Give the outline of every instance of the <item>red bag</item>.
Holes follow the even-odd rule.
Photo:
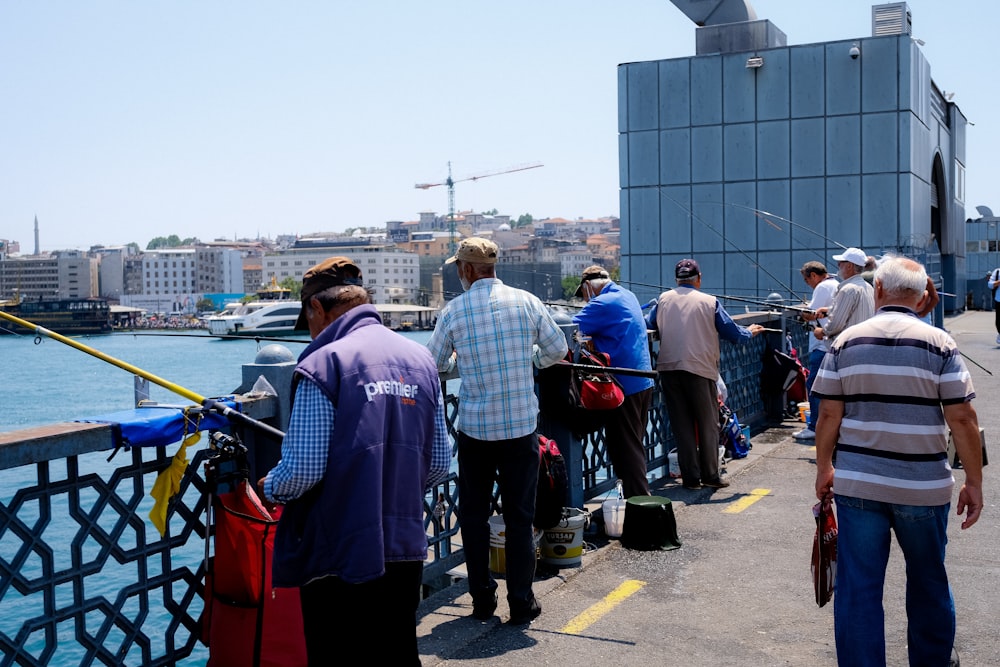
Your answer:
[[[610,373],[599,370],[610,366],[610,357],[606,353],[590,352],[581,348],[579,364],[593,365],[594,371],[588,370],[575,369],[575,379],[578,389],[580,406],[588,410],[610,410],[620,407],[624,401],[624,392],[619,382]]]
[[[242,479],[234,491],[214,495],[215,553],[209,564],[205,582],[205,607],[202,620],[203,641],[209,645],[210,653],[207,667],[305,667],[307,660],[299,591],[295,588],[271,588],[271,569],[274,535],[280,510],[270,513],[264,508],[250,484]]]
[[[837,546],[837,539],[838,531],[836,519],[830,498],[826,498],[812,507],[817,526],[813,541],[811,565],[816,603],[822,608],[833,596],[836,576]]]

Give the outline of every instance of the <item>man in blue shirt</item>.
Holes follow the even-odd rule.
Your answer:
[[[458,416],[459,516],[474,618],[489,621],[497,607],[497,585],[489,571],[489,518],[493,513],[494,479],[499,481],[504,522],[507,595],[511,624],[528,624],[542,611],[532,591],[536,555],[532,532],[539,465],[537,434],[538,404],[534,389],[533,367],[544,368],[564,359],[568,349],[566,338],[542,302],[529,292],[505,286],[494,274],[499,252],[495,242],[477,237],[463,239],[450,263],[455,263],[465,292],[443,307],[428,346],[439,370],[446,373],[458,368],[461,375]]]
[[[595,350],[609,355],[612,367],[652,370],[646,326],[638,301],[634,294],[612,281],[609,274],[603,267],[594,265],[584,271],[576,295],[588,303],[573,319],[582,334],[590,337]],[[634,376],[617,376],[626,398],[621,406],[608,412],[604,430],[607,449],[615,474],[622,483],[624,496],[649,495],[644,444],[649,408],[653,391],[653,379]]]

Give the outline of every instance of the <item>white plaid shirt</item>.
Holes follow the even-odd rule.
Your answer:
[[[440,371],[452,371],[456,365],[451,353],[457,352],[457,365],[461,375],[459,394],[459,430],[475,439],[492,441],[518,438],[534,432],[537,427],[538,402],[534,390],[534,366],[545,368],[564,358],[568,350],[564,334],[540,300],[528,292],[504,285],[498,278],[482,278],[475,281],[469,290],[447,304],[441,312],[428,346]]]

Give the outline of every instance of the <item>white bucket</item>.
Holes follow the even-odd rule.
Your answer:
[[[589,512],[576,508],[564,508],[564,517],[557,526],[544,531],[540,542],[541,561],[549,565],[562,566],[576,565],[581,563],[583,550],[583,532],[589,518]]]
[[[668,451],[668,462],[669,476],[672,478],[680,478],[681,476],[677,455],[677,449],[675,448]]]
[[[626,500],[622,498],[613,498],[604,501],[602,505],[605,532],[608,537],[619,538],[623,531],[626,504]]]
[[[489,518],[490,533],[489,560],[489,569],[493,572],[499,574],[505,574],[505,525],[502,515],[494,515]]]
[[[669,477],[676,479],[681,477],[681,473],[677,457],[677,451],[675,447],[668,452],[668,470]],[[721,445],[719,447],[719,463],[720,467],[725,467],[725,447]]]

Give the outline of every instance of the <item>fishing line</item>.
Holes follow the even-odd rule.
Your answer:
[[[693,203],[702,204],[710,204],[722,206],[730,206],[754,212],[755,216],[763,220],[780,231],[785,231],[771,221],[767,216],[771,218],[775,218],[797,228],[813,234],[821,238],[829,244],[835,245],[844,250],[848,249],[846,246],[828,237],[817,231],[806,226],[771,212],[744,205],[728,202],[699,201]],[[809,249],[803,245],[803,249]]]
[[[748,253],[740,248],[723,234],[710,224],[702,219],[689,208],[685,206],[680,202],[666,194],[661,186],[657,188],[660,196],[672,202],[693,219],[697,221],[718,235],[727,243],[748,260],[750,264],[777,282],[780,286],[784,288],[795,298],[804,301],[804,299],[796,293],[796,291],[770,272],[759,263]]]

